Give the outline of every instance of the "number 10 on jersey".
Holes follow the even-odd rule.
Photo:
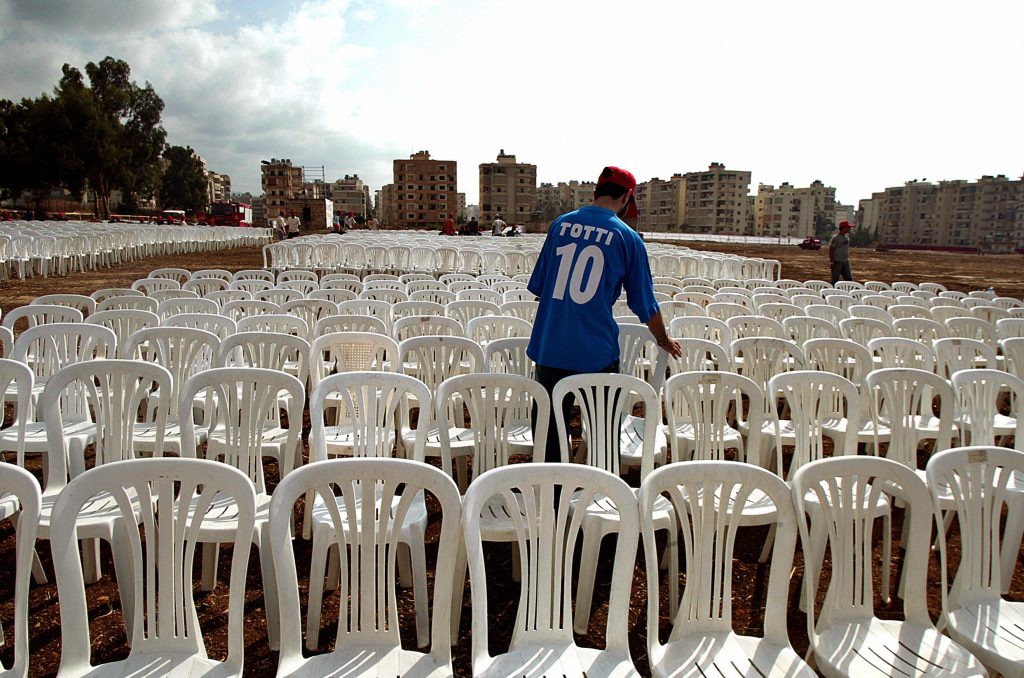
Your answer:
[[[596,245],[589,245],[583,248],[577,258],[576,253],[578,246],[575,242],[555,249],[559,262],[552,297],[558,300],[564,300],[567,289],[571,300],[578,304],[587,304],[595,295],[600,285],[604,264],[604,257],[602,249]]]

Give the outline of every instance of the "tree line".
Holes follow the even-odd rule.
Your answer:
[[[26,195],[38,205],[55,189],[65,189],[76,198],[91,190],[94,212],[101,217],[109,216],[111,191],[122,191],[121,211],[134,212],[155,197],[162,206],[201,211],[207,209],[206,179],[201,162],[191,147],[169,146],[160,118],[165,104],[149,82],[141,86],[132,81],[129,63],[108,56],[98,63],[87,63],[84,74],[76,67],[64,63],[61,77],[52,93],[15,102],[0,98],[0,199],[19,199]]]

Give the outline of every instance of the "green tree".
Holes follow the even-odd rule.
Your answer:
[[[97,212],[102,215],[109,215],[109,197],[112,190],[119,187],[132,203],[153,196],[158,189],[161,170],[159,158],[165,144],[166,132],[159,123],[164,104],[148,82],[143,88],[130,80],[130,66],[122,60],[106,57],[97,64],[90,62],[85,68],[90,85],[86,87],[81,72],[66,63],[62,69],[63,75],[57,89],[58,98],[66,105],[69,118],[78,122],[78,143],[71,147],[74,156],[69,163],[82,169],[95,195]]]
[[[205,211],[207,207],[207,185],[201,161],[191,147],[172,146],[168,145],[164,150],[163,156],[167,164],[162,180],[160,191],[160,203],[165,208],[178,208],[197,211]]]

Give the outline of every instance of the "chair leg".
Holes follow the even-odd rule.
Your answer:
[[[113,557],[115,576],[118,585],[128,645],[132,646],[135,625],[136,603],[134,596],[134,560],[127,528],[122,522],[120,526],[115,527],[111,542]]]
[[[325,568],[329,556],[328,539],[328,528],[313,529],[312,540],[312,554],[311,559],[306,628],[306,648],[312,651],[316,650],[319,644],[319,634],[324,588]]]
[[[1008,492],[1007,497],[1007,520],[1001,550],[1001,579],[1003,593],[1008,594],[1014,571],[1020,551],[1021,540],[1024,535],[1024,494],[1017,492]]]
[[[419,539],[414,545],[410,544],[408,548],[411,555],[414,601],[416,620],[417,648],[426,648],[430,643],[430,627],[427,600],[426,563],[424,540],[423,536],[419,535]]]
[[[891,602],[891,593],[890,574],[892,558],[892,515],[891,508],[883,515],[883,545],[882,582],[881,593],[882,597],[887,603]]]
[[[83,577],[86,584],[96,583],[102,576],[102,569],[100,561],[99,546],[99,541],[96,539],[81,539],[81,546],[83,569]]]
[[[264,604],[268,634],[268,643],[271,650],[277,651],[280,647],[280,617],[276,571],[269,539],[269,521],[257,530],[254,540],[259,550],[264,594]]]
[[[450,631],[450,641],[452,646],[457,646],[466,585],[466,578],[468,567],[468,558],[466,553],[464,541],[460,539],[459,541],[455,567],[453,573],[453,586],[451,598]],[[514,544],[512,552],[516,551]]]
[[[33,548],[32,573],[33,579],[36,584],[45,584],[48,580],[40,559],[37,550]]]
[[[824,516],[818,516],[816,521],[812,515],[809,537],[809,543],[805,548],[804,577],[810,580],[812,590],[816,590],[819,583],[821,562],[823,558],[827,539],[827,529]],[[799,610],[806,612],[808,605],[814,605],[814,600],[807,601],[807,587],[802,585],[799,606]]]
[[[207,542],[202,545],[202,557],[201,590],[205,592],[214,590],[217,580],[217,574],[219,555],[219,544],[215,542]]]
[[[601,542],[604,535],[600,525],[593,521],[585,521],[583,527],[584,533],[580,557],[574,620],[574,632],[581,634],[587,633],[592,605],[592,599]]]
[[[770,527],[768,535],[767,535],[759,557],[759,563],[763,564],[767,562],[773,548],[776,532],[777,524],[773,522]]]

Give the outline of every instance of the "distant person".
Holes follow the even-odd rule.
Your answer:
[[[833,287],[840,280],[853,281],[851,266],[849,259],[849,251],[850,241],[849,236],[852,226],[848,221],[842,221],[839,225],[839,233],[833,236],[829,243],[829,258],[831,270],[831,278]]]
[[[619,328],[613,314],[614,304],[624,289],[628,306],[650,330],[658,346],[675,357],[682,355],[679,344],[669,337],[655,294],[647,250],[640,237],[621,220],[635,200],[636,180],[630,172],[616,167],[605,167],[599,176],[594,193],[593,204],[559,217],[550,227],[527,287],[540,300],[526,354],[536,363],[536,378],[549,394],[562,378],[580,373],[619,373]],[[546,461],[560,461],[559,439],[555,426],[548,428]],[[568,421],[568,404],[552,403],[552,407],[561,407]]]
[[[503,234],[504,230],[507,226],[506,222],[503,221],[498,213],[492,223],[492,236],[499,236]]]
[[[336,233],[340,231],[342,222],[339,213],[335,212],[333,216],[332,227],[332,231]]]
[[[375,217],[371,216],[367,223],[368,230],[375,231],[379,230],[379,221]]]
[[[287,237],[288,229],[288,224],[286,219],[282,213],[279,213],[275,219],[275,229],[278,235],[279,240],[283,240]]]
[[[456,229],[455,222],[452,218],[452,214],[448,214],[443,226],[442,231],[443,235],[450,236],[454,236],[456,233]]]
[[[354,212],[349,211],[344,221],[344,226],[346,230],[352,230],[356,228],[356,221],[354,218]]]
[[[301,226],[301,222],[298,216],[293,212],[287,221],[288,235],[289,238],[294,238],[300,236]]]
[[[479,222],[476,217],[472,217],[467,223],[465,228],[467,235],[476,236],[482,235],[481,234]]]

